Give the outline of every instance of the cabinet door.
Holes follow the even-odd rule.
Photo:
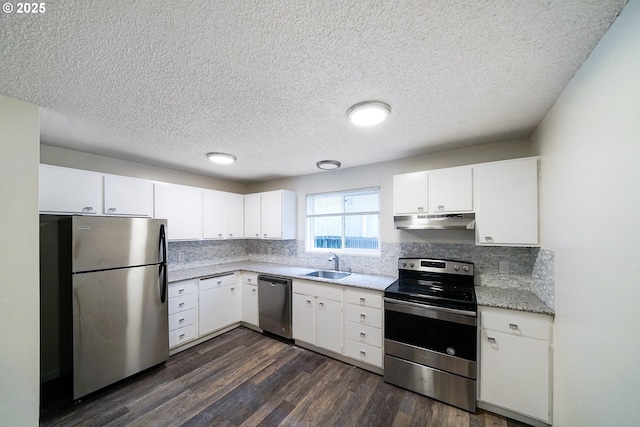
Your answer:
[[[153,217],[153,182],[148,180],[114,175],[104,175],[104,213],[107,215],[123,215]]]
[[[154,218],[168,219],[167,232],[168,240],[194,240],[202,238],[202,232],[203,224],[202,220],[203,210],[203,202],[202,189],[194,187],[163,183],[155,183],[154,188],[155,195]]]
[[[244,196],[240,194],[230,193],[226,193],[225,211],[226,217],[226,238],[242,238],[244,235]]]
[[[476,232],[477,244],[497,244],[527,246],[538,246],[538,170],[536,157],[519,160],[481,164],[476,166],[477,193],[476,226]]]
[[[226,193],[213,190],[203,190],[203,238],[208,239],[222,238],[226,237]]]
[[[282,206],[283,205],[282,198],[283,196],[281,191],[269,191],[261,194],[261,210],[262,208],[261,224],[262,238],[282,238],[282,217],[283,213]]]
[[[261,238],[261,196],[260,192],[255,194],[249,194],[244,196],[244,237],[251,238]]]
[[[39,180],[39,208],[41,212],[64,213],[102,214],[102,175],[94,172],[59,167],[47,165],[40,165]]]
[[[431,213],[468,212],[473,210],[473,170],[471,166],[458,167],[442,169],[429,171],[428,190],[429,209]]]
[[[428,175],[426,171],[406,174],[394,175],[393,182],[394,215],[412,214],[419,213],[426,213],[428,210],[428,201],[427,197],[428,191],[427,185],[428,181]]]
[[[343,341],[343,324],[342,305],[340,302],[322,298],[318,298],[316,302],[316,346],[341,354]]]
[[[515,336],[500,332],[482,329],[481,334],[480,350],[481,354],[480,367],[480,391],[479,400],[511,410],[516,411],[541,420],[549,421],[549,400],[550,396],[549,381],[550,366],[549,345],[547,341]]]
[[[215,331],[231,325],[238,322],[237,307],[237,298],[236,285],[230,285],[206,290],[199,293],[199,335],[201,336]]]
[[[242,284],[242,297],[241,320],[245,322],[253,325],[258,327],[258,295],[257,286],[253,285]]]
[[[315,344],[315,298],[307,295],[294,293],[292,300],[292,335],[294,339],[303,341],[311,344]]]

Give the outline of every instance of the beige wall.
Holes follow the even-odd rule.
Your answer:
[[[528,140],[515,140],[488,144],[470,148],[451,150],[365,166],[322,172],[310,175],[276,180],[263,183],[249,185],[248,193],[279,189],[285,189],[297,192],[298,239],[303,239],[305,232],[305,195],[310,194],[371,187],[380,187],[381,201],[381,238],[383,242],[414,241],[447,242],[474,243],[473,233],[462,231],[405,231],[395,230],[393,226],[393,196],[392,192],[393,182],[393,175],[398,174],[433,169],[536,155]]]
[[[39,111],[37,106],[20,101],[0,96],[0,193],[4,202],[0,220],[0,295],[0,334],[2,341],[0,348],[0,424],[8,426],[38,426],[39,398],[39,282],[38,187],[39,139]]]
[[[532,138],[542,158],[541,205],[541,237],[543,246],[555,251],[556,292],[555,297],[554,394],[554,426],[637,426],[640,421],[640,308],[639,215],[640,209],[640,0],[631,0],[556,102]]]
[[[45,145],[41,145],[40,163],[100,172],[179,184],[246,194],[246,184],[239,183],[173,170],[165,169],[137,163],[91,154]]]

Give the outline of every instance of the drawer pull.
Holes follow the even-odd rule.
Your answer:
[[[252,278],[247,278],[247,282],[250,283],[252,282]]]
[[[218,282],[217,280],[217,285],[221,285],[222,283],[222,282],[220,279]]]
[[[365,339],[366,335],[365,332],[360,332],[360,337],[361,339]]]
[[[509,324],[510,329],[515,330],[517,330],[518,329],[518,325],[516,324],[511,324],[513,323]]]
[[[233,234],[231,233],[228,235],[231,237],[233,237]]]
[[[186,338],[185,337],[185,334],[180,334],[179,338],[182,339]]]
[[[488,342],[491,344],[496,344],[496,339],[492,337],[488,337]]]
[[[232,293],[233,292],[235,291],[235,287],[233,287],[230,289]]]
[[[82,210],[84,212],[91,212],[93,211],[93,207],[87,206],[89,207],[83,207]]]
[[[366,355],[366,352],[363,350],[360,351],[360,355],[363,359]]]
[[[445,210],[444,205],[438,205],[438,210],[441,211]]]
[[[491,243],[493,242],[493,238],[490,236],[485,236],[485,242]]]
[[[252,292],[255,296],[256,292],[256,289],[252,289]]]
[[[179,289],[178,293],[180,294],[184,293],[185,289],[183,288],[184,289]]]
[[[256,234],[256,237],[259,237],[259,234]]]
[[[417,207],[418,212],[422,212],[424,211],[424,207],[420,206]]]
[[[180,318],[182,319],[179,319],[179,323],[184,323],[185,319],[184,318]]]
[[[360,304],[365,304],[365,299],[364,297],[360,297]]]
[[[307,305],[311,305],[311,300],[309,299],[307,299],[306,302]]]
[[[322,307],[324,307],[324,302],[319,302],[319,306]]]
[[[108,211],[110,213],[114,213],[118,210],[115,208],[109,208]]]
[[[185,303],[183,302],[181,303],[179,303],[179,307],[184,307]]]
[[[219,233],[218,236],[221,237],[222,237],[222,233]]]
[[[366,314],[365,313],[361,313],[360,316],[360,320],[363,321],[365,320],[366,316]]]

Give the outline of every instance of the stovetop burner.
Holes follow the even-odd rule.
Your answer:
[[[385,289],[385,297],[422,304],[456,309],[475,312],[477,307],[473,279],[473,263],[445,260],[419,259],[400,258],[399,263],[399,279]]]

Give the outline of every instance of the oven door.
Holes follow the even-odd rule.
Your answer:
[[[384,297],[384,310],[385,325],[384,329],[386,354],[427,366],[470,378],[476,379],[476,352],[477,336],[476,317],[475,312],[471,312],[439,307],[393,299]]]

